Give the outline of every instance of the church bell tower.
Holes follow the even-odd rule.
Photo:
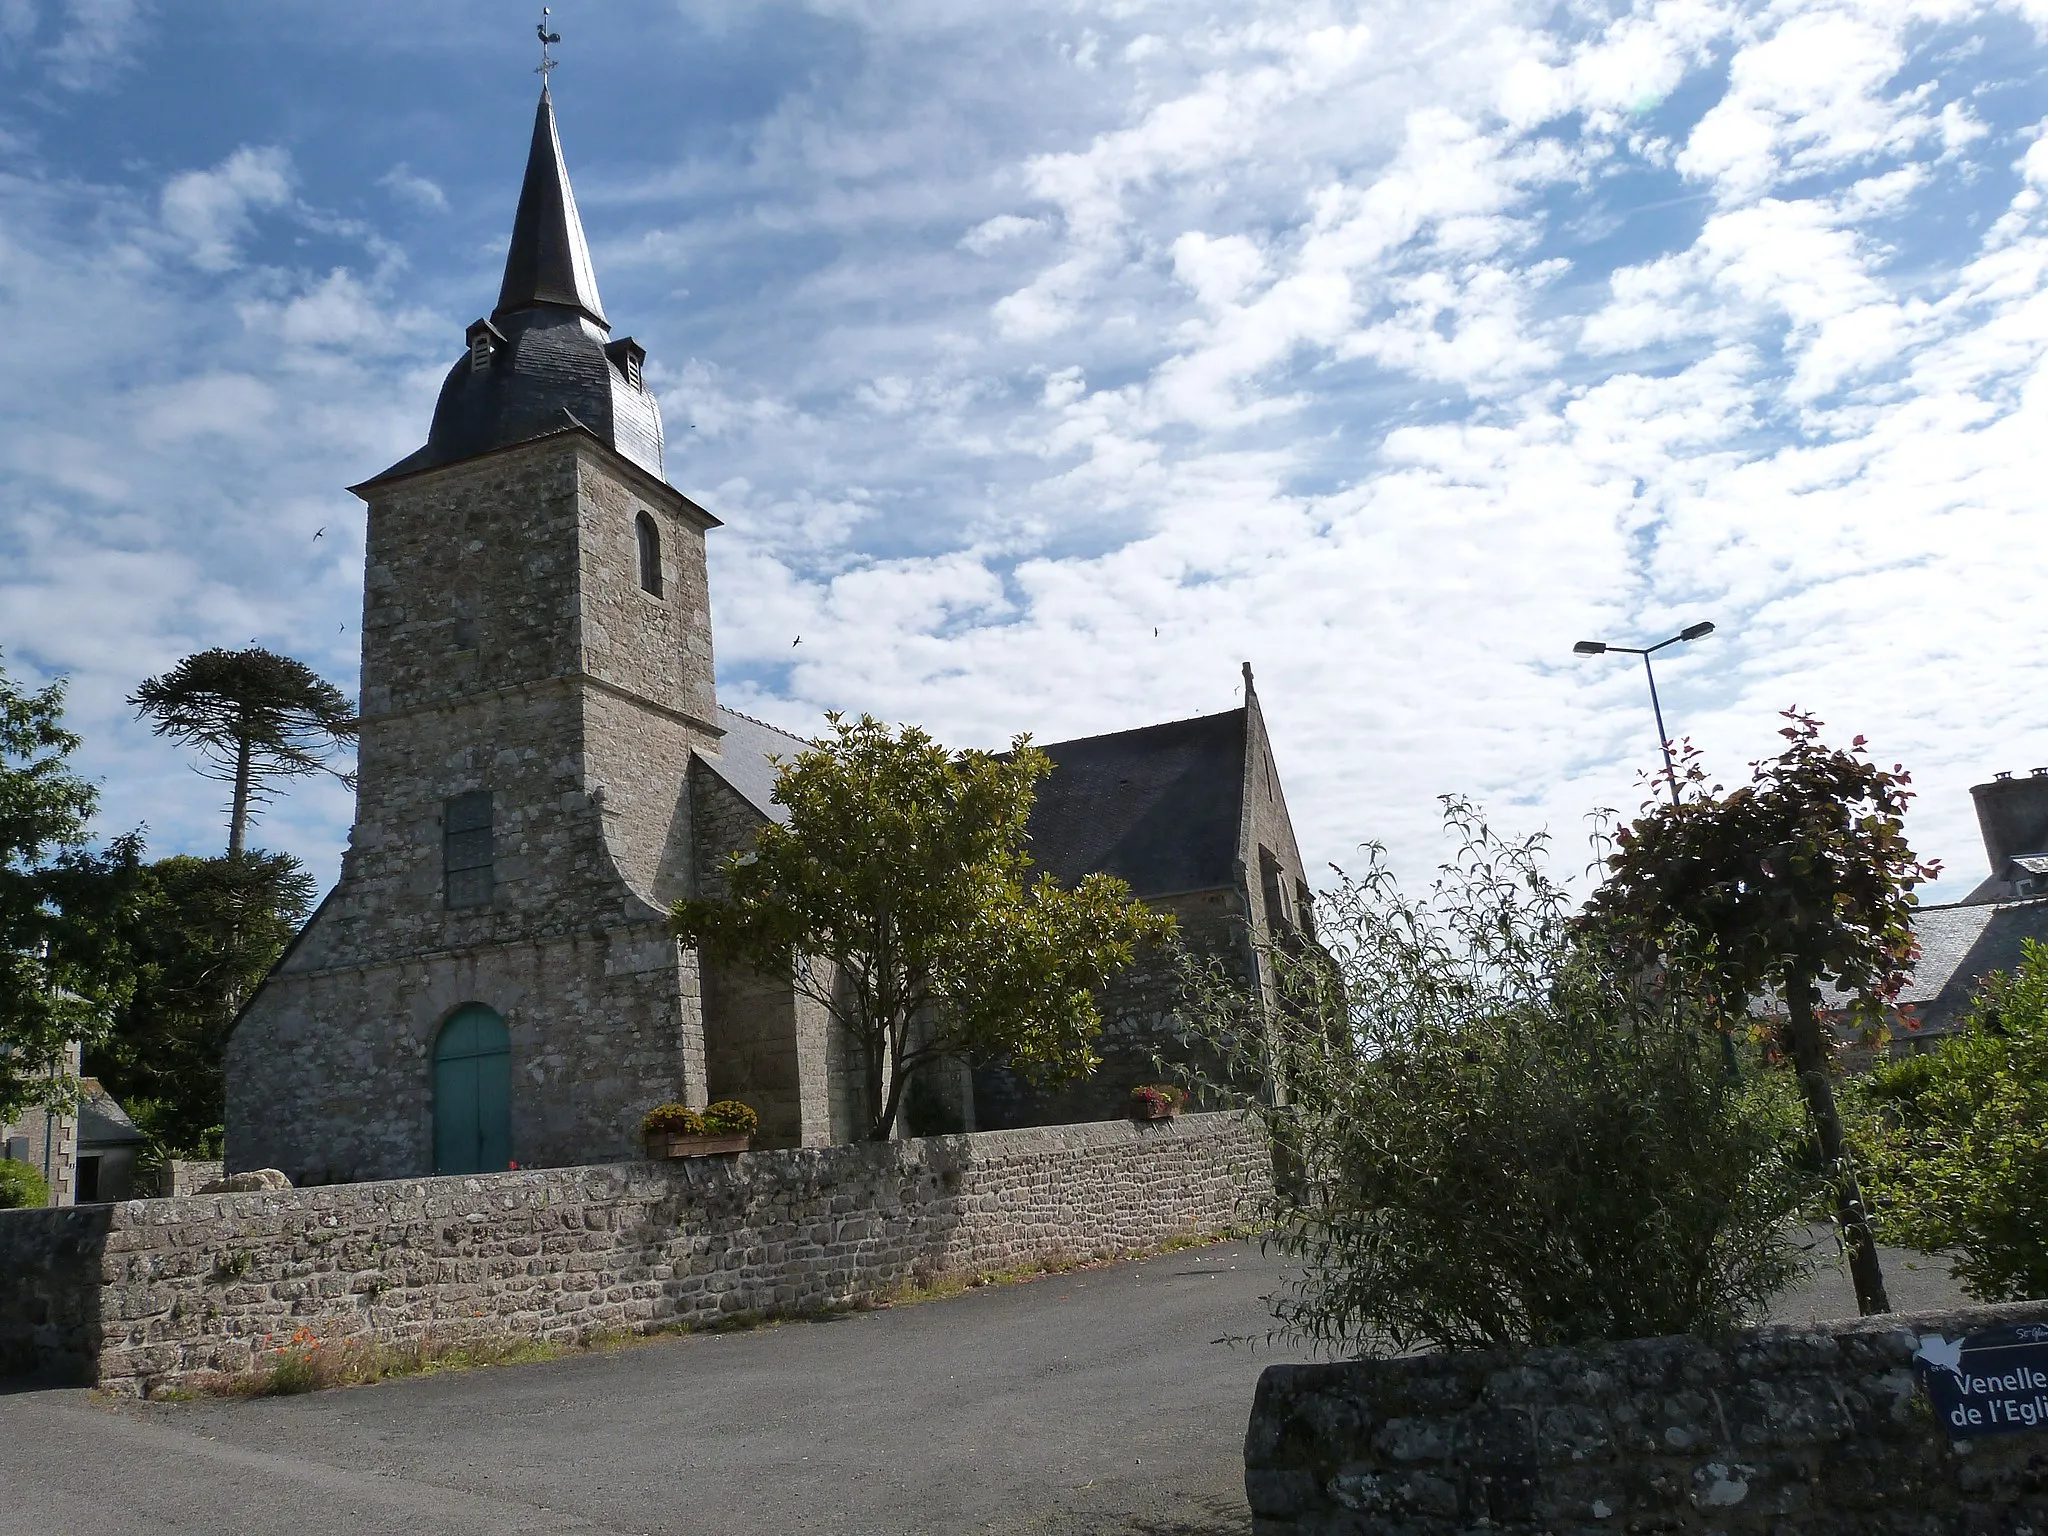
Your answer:
[[[354,1180],[600,1161],[631,1155],[641,1112],[662,1100],[705,1101],[704,1030],[696,957],[667,935],[665,908],[686,889],[691,861],[686,769],[694,753],[717,755],[722,730],[714,693],[704,536],[718,521],[665,481],[661,414],[643,376],[644,348],[611,332],[544,87],[496,307],[467,327],[422,448],[354,489],[367,505],[358,809],[340,881],[244,1013],[229,1043],[229,1159],[236,1167],[279,1166],[299,1180]]]

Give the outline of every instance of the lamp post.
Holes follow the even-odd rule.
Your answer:
[[[1687,627],[1678,634],[1645,648],[1615,645],[1595,640],[1583,640],[1574,644],[1574,653],[1581,656],[1594,656],[1609,653],[1635,654],[1642,656],[1667,773],[1667,781],[1674,806],[1679,804],[1680,797],[1668,737],[1662,717],[1651,660],[1654,653],[1674,644],[1694,641],[1714,632],[1715,626],[1712,622],[1700,622]]]

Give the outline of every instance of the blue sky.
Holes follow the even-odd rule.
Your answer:
[[[725,520],[711,557],[721,697],[799,731],[833,707],[919,721],[959,745],[1054,739],[1231,707],[1251,659],[1310,861],[1383,838],[1415,879],[1440,857],[1435,795],[1473,794],[1508,828],[1551,827],[1572,866],[1588,808],[1635,805],[1656,747],[1639,669],[1571,657],[1574,640],[1658,638],[1703,617],[1721,628],[1659,670],[1670,722],[1733,778],[1796,703],[1916,774],[1915,845],[1948,863],[1955,896],[1983,871],[1967,785],[2048,762],[2048,646],[2036,617],[2048,479],[2048,4],[1244,4],[564,3],[555,87],[565,146],[615,331],[640,338],[668,418],[670,479]],[[66,676],[109,831],[144,822],[159,853],[220,844],[219,796],[122,706],[134,683],[196,648],[261,641],[355,687],[363,515],[345,489],[416,447],[464,326],[493,302],[536,91],[532,16],[506,4],[147,4],[138,0],[0,0],[0,267],[10,331],[0,382],[0,646],[17,677]],[[333,874],[350,810],[339,786],[306,785],[271,812],[258,835]]]

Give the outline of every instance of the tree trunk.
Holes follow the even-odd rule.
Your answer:
[[[1818,1012],[1818,992],[1813,978],[1797,975],[1786,983],[1787,1039],[1801,1088],[1834,1184],[1836,1218],[1848,1256],[1860,1313],[1868,1315],[1891,1312],[1879,1261],[1830,1082],[1828,1052]]]
[[[237,737],[237,753],[229,834],[228,853],[231,858],[243,852],[251,789],[253,745],[251,736],[245,730]]]

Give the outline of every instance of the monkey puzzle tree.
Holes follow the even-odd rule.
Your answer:
[[[1914,955],[1913,888],[1939,871],[1913,854],[1902,829],[1910,776],[1900,767],[1885,771],[1870,763],[1862,736],[1846,750],[1824,746],[1816,718],[1791,709],[1780,755],[1753,764],[1751,782],[1725,794],[1694,763],[1679,804],[1653,803],[1616,837],[1604,884],[1588,904],[1587,924],[1647,967],[1676,966],[1710,979],[1715,997],[1770,1002],[1778,1048],[1793,1063],[1817,1143],[1832,1180],[1835,1211],[1863,1314],[1890,1310],[1859,1184],[1831,1084],[1829,1026],[1823,1015],[1823,986],[1833,985],[1827,1008],[1855,1027],[1881,1032]]]
[[[239,1010],[297,930],[315,895],[313,877],[290,854],[246,852],[217,858],[173,856],[144,867],[132,927],[136,985],[107,1039],[86,1058],[88,1070],[105,1084],[162,1153],[216,1157],[224,1112],[224,1045]]]
[[[116,839],[102,852],[90,848],[89,827],[97,805],[96,791],[67,762],[80,739],[62,727],[63,686],[56,682],[35,693],[23,692],[0,670],[0,1122],[30,1103],[66,1108],[78,1086],[64,1069],[66,1048],[75,1041],[89,1046],[105,1034],[133,984],[123,935],[137,883],[141,840],[135,833]]]
[[[1023,844],[1036,784],[1052,765],[1020,735],[1010,753],[950,752],[920,729],[832,716],[831,734],[781,765],[773,799],[788,810],[787,822],[762,827],[751,850],[733,856],[720,872],[726,894],[677,902],[672,923],[678,936],[790,986],[822,1007],[857,1047],[864,1066],[870,1137],[888,1139],[911,1076],[942,1058],[1007,1058],[1023,1071],[1051,1081],[1083,1075],[1098,1063],[1092,1047],[1103,1023],[1094,994],[1148,942],[1168,938],[1173,921],[1132,900],[1125,882],[1097,873],[1068,889],[1046,876],[1033,881]]]
[[[247,824],[269,797],[268,781],[334,771],[327,759],[358,735],[359,721],[343,694],[300,662],[256,646],[238,652],[215,648],[186,657],[164,675],[144,681],[128,700],[140,717],[154,720],[154,732],[197,748],[202,758],[202,774],[231,785],[228,852],[231,857],[244,851]]]

